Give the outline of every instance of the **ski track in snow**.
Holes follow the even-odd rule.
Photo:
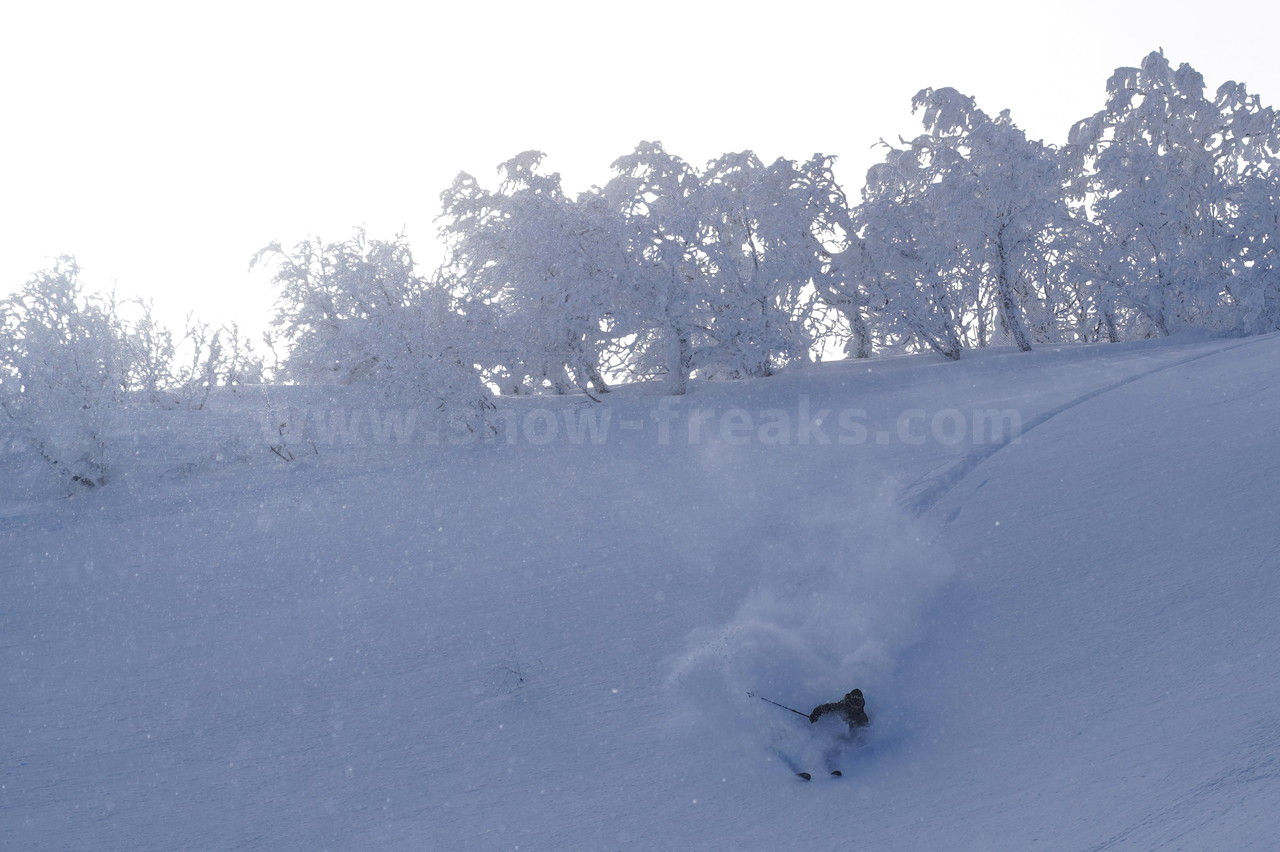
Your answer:
[[[1250,748],[1232,756],[1229,767],[1213,772],[1212,777],[1168,802],[1162,802],[1147,810],[1131,825],[1100,842],[1085,848],[1082,852],[1106,852],[1125,849],[1206,848],[1214,846],[1215,824],[1242,811],[1256,811],[1260,817],[1273,812],[1280,789],[1280,760],[1275,756],[1280,750],[1280,739],[1273,725],[1270,740],[1265,743],[1249,743]],[[1260,828],[1251,842],[1232,848],[1262,848],[1273,843],[1274,839],[1266,828]]]
[[[1273,336],[1266,336],[1249,339],[1175,360],[1113,382],[1083,394],[1045,412],[1022,425],[1018,432],[971,451],[958,460],[951,462],[941,474],[931,472],[908,485],[899,499],[899,505],[916,517],[923,516],[977,468],[994,455],[1028,433],[1066,412],[1125,386],[1165,371],[1266,340]],[[955,520],[958,509],[947,520]]]

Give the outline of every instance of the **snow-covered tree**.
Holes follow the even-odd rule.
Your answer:
[[[1038,328],[1048,328],[1054,307],[1046,301],[1045,258],[1071,216],[1062,198],[1060,168],[1056,154],[1041,143],[1028,140],[1005,111],[993,119],[977,107],[973,99],[949,88],[921,90],[913,100],[913,109],[921,113],[926,133],[902,148],[891,148],[884,163],[872,169],[857,219],[871,272],[879,287],[884,313],[898,333],[953,359],[967,346],[985,346],[997,339],[1007,340],[1025,351],[1031,348]]]
[[[993,119],[977,107],[974,99],[949,88],[921,90],[912,103],[922,115],[932,158],[933,183],[928,191],[937,198],[935,209],[949,236],[949,249],[957,254],[955,267],[976,277],[976,288],[988,296],[995,309],[995,323],[986,325],[990,339],[998,331],[1025,352],[1033,345],[1027,315],[1037,313],[1043,305],[1037,300],[1035,280],[1043,258],[1059,229],[1066,226],[1070,216],[1063,199],[1061,170],[1055,153],[1040,142],[1031,141],[1012,123],[1007,110]]]
[[[1102,111],[1074,125],[1068,147],[1075,171],[1073,194],[1087,205],[1104,238],[1103,263],[1115,280],[1124,307],[1138,312],[1151,333],[1161,335],[1187,327],[1227,328],[1235,324],[1226,280],[1231,264],[1236,186],[1243,171],[1259,161],[1257,115],[1246,119],[1238,108],[1245,105],[1233,87],[1220,90],[1217,104],[1206,97],[1203,77],[1185,62],[1175,70],[1161,52],[1152,52],[1138,68],[1119,68],[1107,83],[1107,104]],[[1274,129],[1266,127],[1261,135],[1272,139],[1261,143],[1263,149],[1274,145]]]
[[[965,291],[966,279],[957,273],[945,222],[941,221],[929,189],[933,184],[932,157],[925,140],[918,139],[905,149],[890,148],[883,163],[873,166],[868,172],[862,203],[856,208],[853,222],[864,248],[864,263],[874,311],[884,324],[889,340],[908,342],[954,360],[962,356],[966,326],[977,313],[978,294]]]
[[[772,168],[786,173],[785,185],[789,203],[778,207],[798,211],[787,217],[791,224],[788,230],[796,236],[789,244],[795,253],[796,266],[804,266],[820,301],[810,312],[806,322],[820,325],[830,310],[836,313],[847,330],[845,355],[856,358],[870,358],[874,348],[873,334],[868,321],[869,295],[867,291],[868,270],[865,243],[858,237],[848,198],[833,174],[833,157],[816,154],[803,164],[779,159]],[[814,337],[823,338],[834,333],[828,328],[819,328]]]
[[[751,151],[719,157],[701,174],[701,186],[691,200],[701,230],[703,250],[709,260],[706,314],[702,319],[708,346],[695,356],[695,368],[708,377],[765,376],[788,363],[806,361],[815,346],[815,336],[806,321],[815,310],[817,291],[813,281],[822,273],[826,255],[814,234],[815,222],[805,184],[807,177],[796,164],[781,158],[766,169]]]
[[[80,282],[80,270],[74,258],[62,257],[50,269],[36,273],[19,293],[0,303],[0,406],[5,427],[22,443],[55,469],[67,482],[91,488],[106,483],[110,465],[109,429],[120,406],[129,369],[124,335],[111,300],[85,293]]]
[[[445,223],[441,230],[450,251],[443,273],[451,285],[481,304],[487,321],[492,324],[494,342],[487,354],[487,366],[496,383],[511,390],[550,388],[560,393],[573,386],[607,392],[601,364],[613,336],[611,306],[627,261],[620,234],[608,221],[610,214],[590,193],[575,201],[564,194],[558,174],[541,174],[538,169],[545,155],[530,150],[500,165],[502,183],[496,192],[485,191],[471,176],[462,174],[442,197]]]
[[[818,313],[850,310],[860,327],[861,313],[856,290],[845,286],[835,257],[847,248],[851,229],[839,224],[848,214],[830,171],[830,159],[819,155],[803,165],[781,159],[766,168],[751,151],[724,155],[699,172],[655,143],[641,143],[633,153],[614,162],[615,176],[601,192],[613,208],[621,212],[628,229],[629,276],[635,295],[621,325],[636,329],[632,339],[638,373],[665,372],[674,392],[682,392],[689,375],[726,378],[768,375],[779,367],[811,358],[824,331]]]
[[[1263,333],[1280,329],[1280,170],[1251,168],[1242,177],[1236,192],[1230,256],[1232,276],[1228,285],[1228,293],[1237,309],[1237,330],[1244,333]]]
[[[417,274],[411,251],[402,235],[390,241],[369,240],[363,231],[342,243],[327,243],[317,238],[300,243],[290,253],[273,243],[256,254],[254,263],[275,262],[274,282],[280,290],[275,323],[293,346],[285,372],[295,380],[370,384],[406,402],[424,405],[471,428],[480,427],[493,403],[476,367],[473,337],[467,331],[467,317],[457,310],[450,292]]]
[[[691,200],[702,185],[696,170],[655,142],[641,142],[633,152],[614,161],[615,177],[601,190],[610,207],[620,213],[624,223],[630,282],[634,289],[632,323],[637,330],[632,341],[631,369],[638,375],[664,374],[671,393],[683,394],[695,365],[695,351],[706,343],[698,314],[706,312],[710,261],[702,250],[697,215]]]
[[[287,368],[292,379],[347,384],[378,371],[382,345],[378,338],[382,321],[395,310],[405,309],[416,300],[424,285],[415,272],[412,253],[400,236],[391,242],[369,240],[362,230],[351,239],[334,244],[316,237],[300,243],[287,253],[278,242],[266,246],[254,256],[253,265],[268,262],[276,264],[272,282],[279,290],[274,321],[293,346]]]
[[[1032,279],[1032,295],[1035,308],[1028,316],[1029,327],[1034,340],[1045,343],[1096,342],[1117,342],[1128,337],[1125,327],[1126,314],[1118,309],[1119,299],[1113,279],[1104,266],[1101,230],[1081,212],[1071,216],[1065,225],[1043,235],[1038,263],[1039,269]]]
[[[1247,333],[1267,332],[1280,328],[1280,116],[1274,108],[1263,106],[1258,96],[1249,93],[1244,84],[1228,81],[1218,88],[1214,101],[1222,120],[1221,145],[1234,153],[1234,174],[1229,159],[1223,166],[1230,188],[1227,208],[1231,221],[1227,260],[1229,279],[1223,294],[1233,313],[1236,331]]]

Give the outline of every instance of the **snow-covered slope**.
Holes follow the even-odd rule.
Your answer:
[[[1280,634],[1272,627],[1279,597],[1280,337],[980,353],[954,365],[923,358],[834,364],[754,382],[700,385],[679,401],[625,388],[596,404],[584,398],[508,400],[501,437],[485,444],[398,442],[378,430],[409,415],[337,398],[310,401],[317,454],[299,437],[295,462],[277,460],[252,428],[263,402],[252,395],[220,400],[212,412],[176,413],[132,440],[113,487],[69,500],[46,500],[15,484],[0,498],[0,836],[11,849],[1267,849],[1280,833]],[[866,747],[844,755],[844,779],[799,782],[782,761],[820,761],[822,731],[746,691],[805,709],[861,686],[874,722]]]

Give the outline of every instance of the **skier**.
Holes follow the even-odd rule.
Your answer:
[[[832,777],[841,777],[843,773],[838,765],[842,754],[847,748],[862,745],[862,729],[870,725],[870,720],[865,711],[865,701],[861,689],[853,689],[839,701],[818,705],[810,714],[747,691],[749,697],[757,698],[768,703],[806,718],[812,723],[816,723],[823,715],[837,713],[848,726],[848,732],[825,737],[828,743],[823,756],[827,767]],[[813,776],[802,768],[798,759],[776,746],[774,751],[778,758],[798,776],[807,782]]]
[[[813,709],[808,718],[811,723],[815,723],[824,715],[830,713],[839,713],[848,725],[850,735],[855,734],[859,728],[869,726],[870,720],[864,709],[865,703],[862,691],[855,688],[844,696],[844,698],[837,702],[822,704]]]

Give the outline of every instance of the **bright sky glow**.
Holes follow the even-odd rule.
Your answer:
[[[752,149],[764,160],[834,154],[845,189],[856,198],[878,139],[918,133],[909,98],[923,86],[954,86],[991,114],[1007,108],[1031,137],[1062,143],[1072,122],[1101,109],[1106,78],[1161,46],[1172,63],[1188,62],[1203,74],[1211,91],[1227,79],[1243,81],[1268,104],[1280,104],[1274,35],[1280,15],[1273,3],[1244,2],[1221,8],[1181,2],[1034,4],[1015,2],[868,4],[798,1],[773,4],[656,0],[640,4],[569,2],[231,2],[201,4],[126,2],[10,4],[0,32],[0,294],[12,291],[59,253],[76,254],[87,286],[154,298],[162,316],[177,325],[189,309],[206,321],[265,328],[273,296],[262,273],[246,271],[252,253],[274,239],[290,245],[312,235],[341,240],[362,224],[376,238],[406,230],[422,261],[434,266],[438,194],[464,169],[491,187],[496,164],[528,148],[541,149],[572,191],[609,180],[609,164],[642,140],[662,140],[668,150],[697,165],[725,152]]]

